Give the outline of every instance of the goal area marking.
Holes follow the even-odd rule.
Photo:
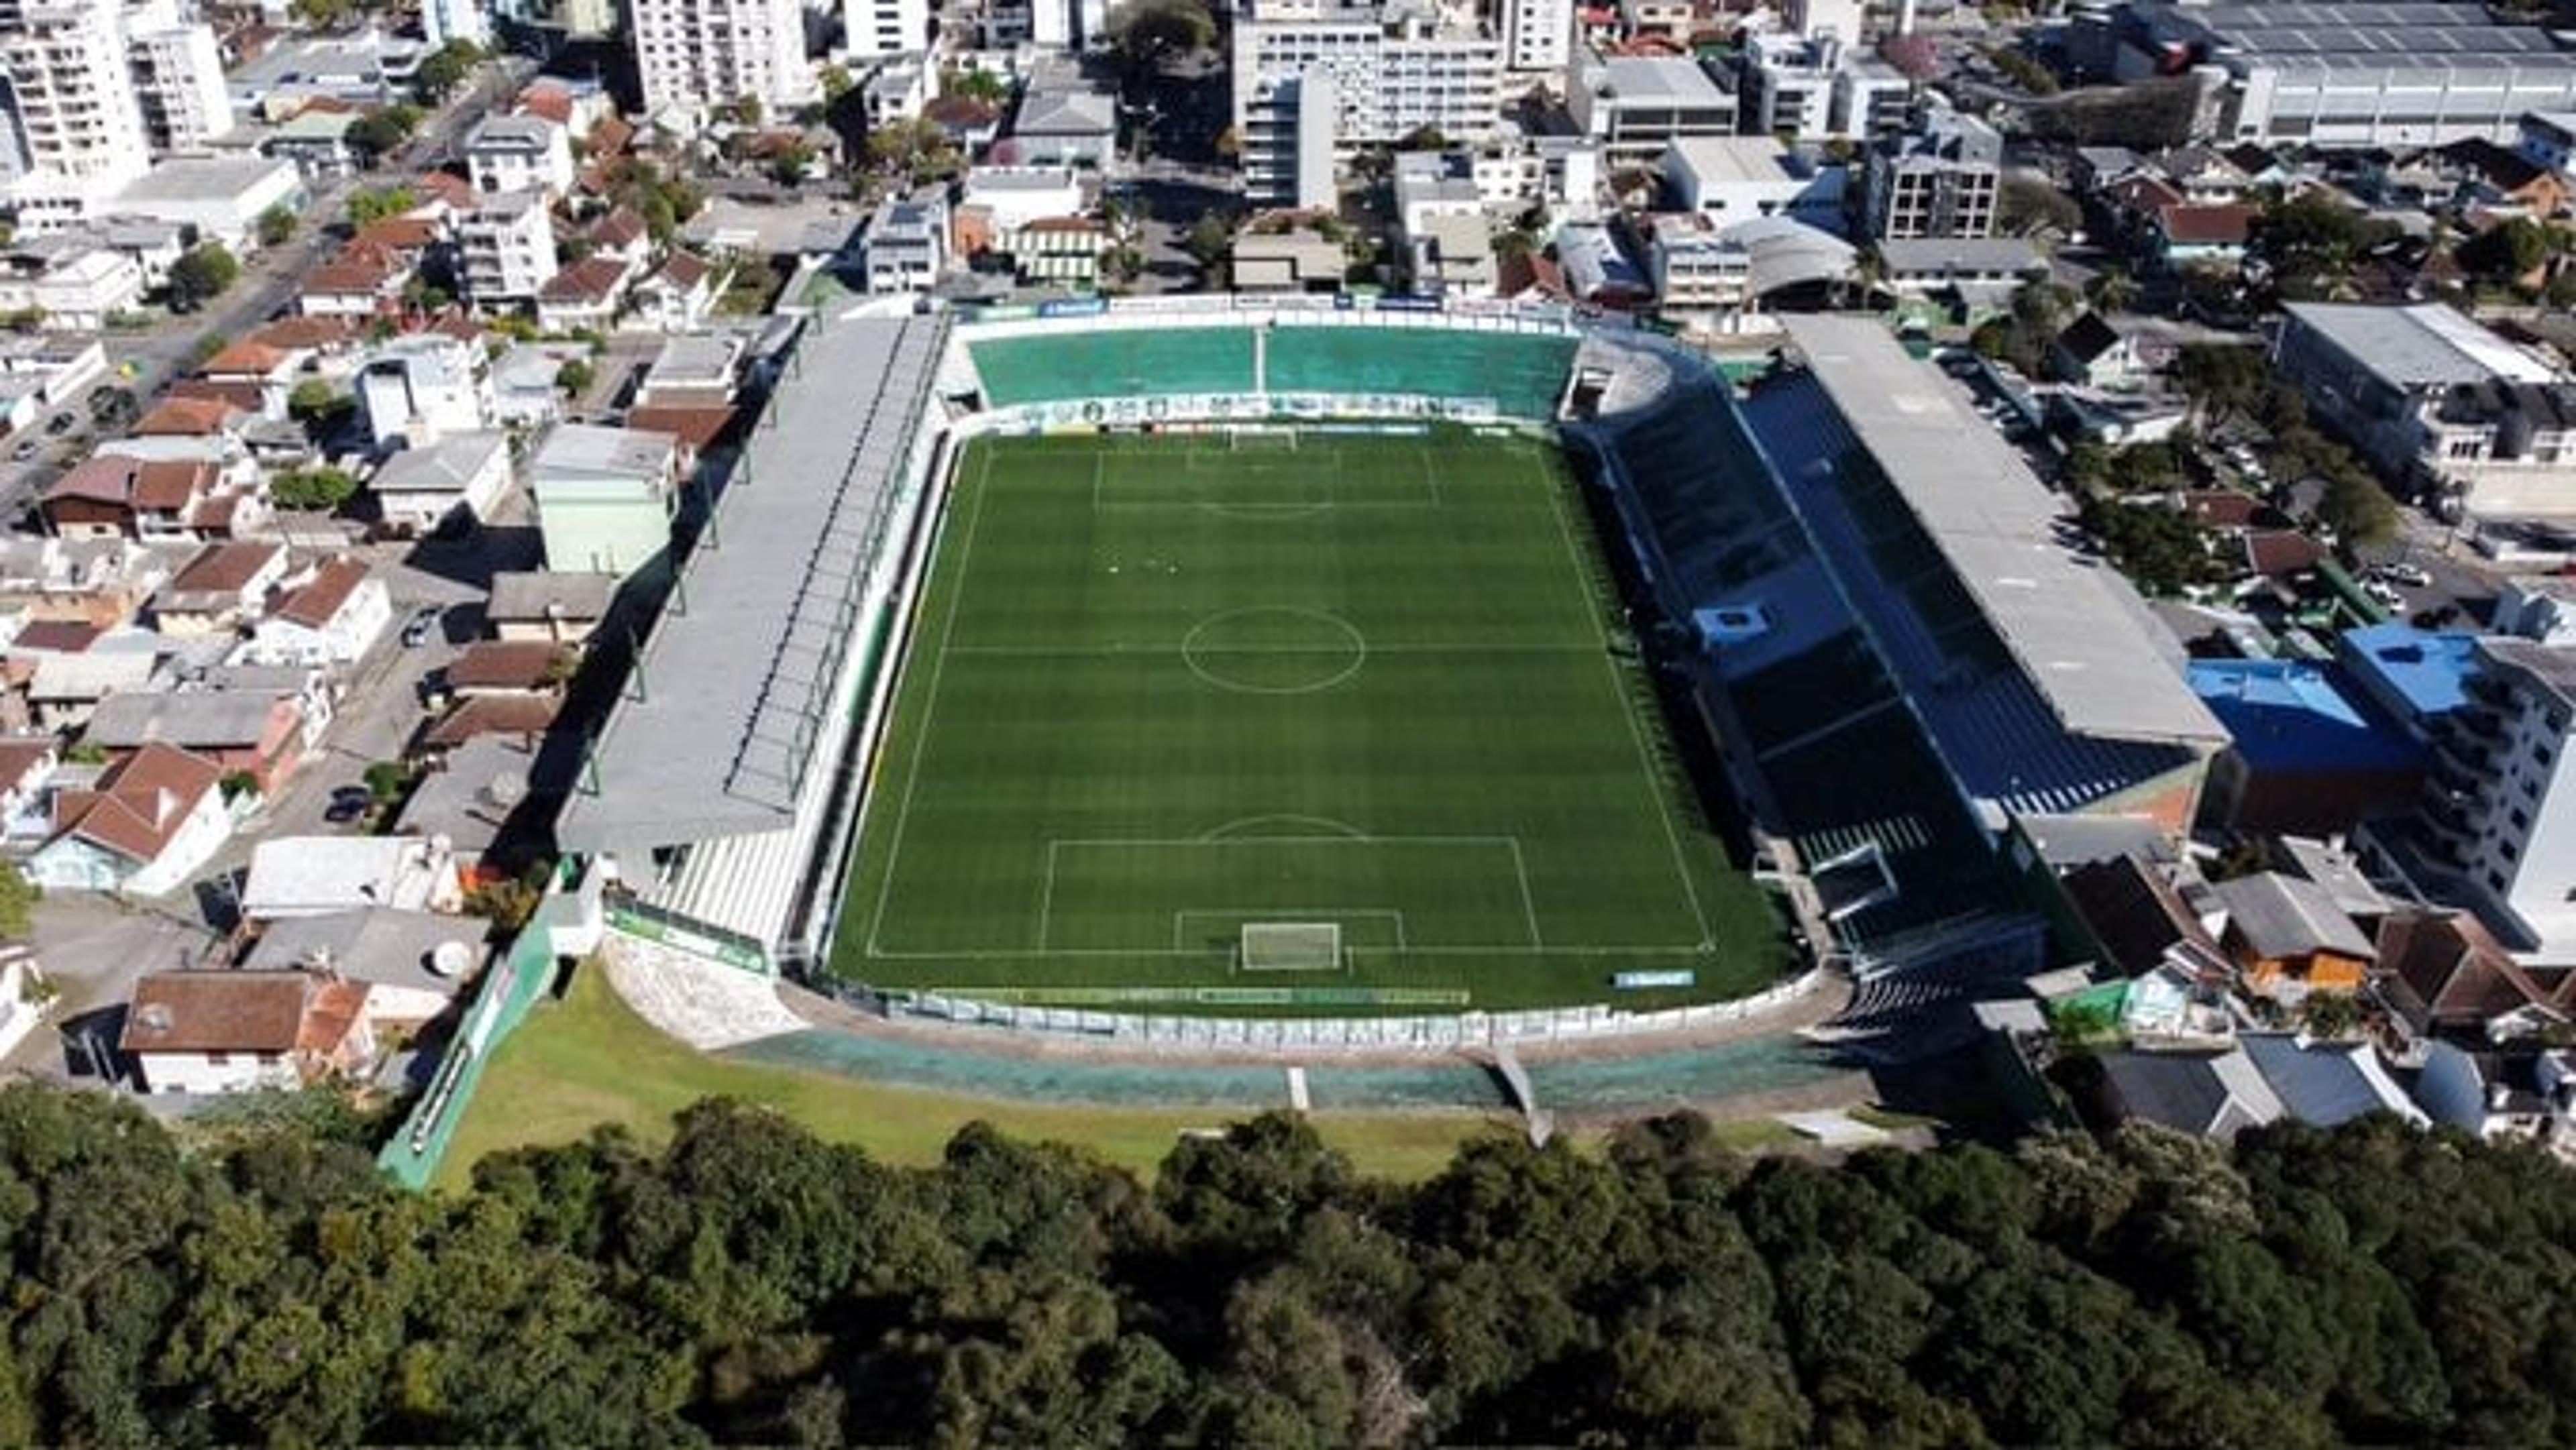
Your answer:
[[[1330,921],[1252,921],[1241,925],[1237,954],[1238,969],[1246,973],[1340,971],[1343,961],[1340,924]]]

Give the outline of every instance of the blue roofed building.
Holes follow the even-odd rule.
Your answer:
[[[2232,745],[2215,761],[2203,796],[2202,820],[2238,831],[2324,836],[2342,834],[2358,820],[2405,813],[2418,801],[2428,760],[2428,747],[2366,696],[2341,667],[2302,660],[2197,660],[2187,670],[2188,683],[2228,732]]]
[[[2466,681],[2477,672],[2476,635],[2466,632],[2435,632],[2393,622],[2346,631],[2339,641],[2337,656],[2361,694],[2419,739],[2427,739],[2440,718],[2460,709],[2466,700]]]

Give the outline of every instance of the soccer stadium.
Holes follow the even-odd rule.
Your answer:
[[[1613,1016],[1742,998],[1818,965],[1893,984],[1940,971],[2036,968],[2046,927],[2023,903],[2007,826],[2016,817],[2108,811],[2187,821],[2220,731],[2178,676],[2138,669],[2152,634],[2126,585],[2069,548],[2045,488],[1882,329],[1863,319],[1795,318],[1770,366],[1740,389],[1706,358],[1625,323],[1552,309],[1429,310],[1359,298],[1213,298],[809,321],[693,547],[556,829],[563,847],[608,868],[611,928],[752,971],[777,972],[888,1007],[1011,1021],[1177,1016],[1364,1017],[1576,1010]]]

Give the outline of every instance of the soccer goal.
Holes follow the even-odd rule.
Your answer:
[[[1293,428],[1258,425],[1244,425],[1229,428],[1226,433],[1231,450],[1242,452],[1265,451],[1297,451],[1297,431]]]
[[[1247,922],[1242,927],[1238,950],[1238,966],[1244,972],[1337,971],[1343,964],[1341,930],[1339,923]]]

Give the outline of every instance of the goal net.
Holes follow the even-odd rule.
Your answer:
[[[1239,964],[1243,971],[1338,971],[1342,961],[1341,929],[1339,923],[1244,923],[1239,944]]]
[[[1297,447],[1296,431],[1292,428],[1256,426],[1231,427],[1227,434],[1231,448],[1237,451],[1295,451]]]

